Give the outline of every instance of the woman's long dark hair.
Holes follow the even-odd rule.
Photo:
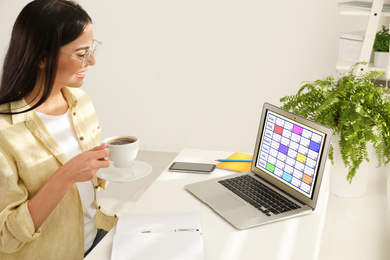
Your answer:
[[[0,111],[0,114],[15,114],[27,112],[37,107],[47,100],[52,90],[57,71],[59,51],[61,47],[75,40],[81,35],[87,24],[92,22],[92,20],[82,7],[73,1],[61,0],[35,0],[26,5],[17,18],[14,25],[8,50],[4,60],[0,88],[0,105],[6,103],[22,99],[32,92],[36,83],[40,62],[44,61],[45,63],[43,78],[41,85],[43,95],[34,106],[19,112],[7,111]]]

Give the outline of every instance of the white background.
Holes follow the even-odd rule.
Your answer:
[[[83,88],[93,100],[103,129],[102,139],[112,135],[127,134],[139,136],[141,143],[141,149],[179,152],[184,147],[246,152],[252,153],[263,102],[280,105],[279,99],[284,96],[295,94],[304,81],[310,81],[338,74],[335,70],[338,55],[339,33],[365,29],[366,18],[340,16],[336,0],[131,0],[80,0],[79,2],[93,19],[95,38],[104,43],[96,58],[97,64],[89,69]],[[20,0],[0,0],[0,66],[6,51],[13,24],[20,10],[30,1]]]

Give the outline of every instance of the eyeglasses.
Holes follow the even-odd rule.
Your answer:
[[[81,66],[84,67],[85,67],[89,58],[91,54],[91,53],[95,55],[100,48],[102,44],[103,43],[94,39],[92,43],[92,45],[90,49],[85,54],[77,56],[70,54],[62,52],[59,53],[61,53],[78,59],[81,60]]]

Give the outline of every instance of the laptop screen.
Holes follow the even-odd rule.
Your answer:
[[[259,149],[255,167],[265,172],[269,175],[309,198],[312,197],[324,144],[326,134],[309,127],[290,118],[285,117],[271,110],[267,110],[263,129],[259,144]]]

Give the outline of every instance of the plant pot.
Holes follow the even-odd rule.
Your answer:
[[[342,197],[347,197],[351,198],[355,197],[361,197],[365,195],[367,191],[368,184],[369,178],[371,174],[375,174],[375,171],[383,170],[381,168],[377,168],[377,160],[373,146],[370,143],[367,148],[368,150],[368,157],[370,158],[370,162],[363,161],[359,167],[353,179],[351,185],[347,179],[348,169],[345,167],[341,157],[340,150],[338,142],[340,138],[338,135],[332,137],[332,144],[334,148],[334,163],[331,167],[330,180],[330,193]]]
[[[389,52],[375,52],[374,55],[374,67],[386,67],[388,66]]]

